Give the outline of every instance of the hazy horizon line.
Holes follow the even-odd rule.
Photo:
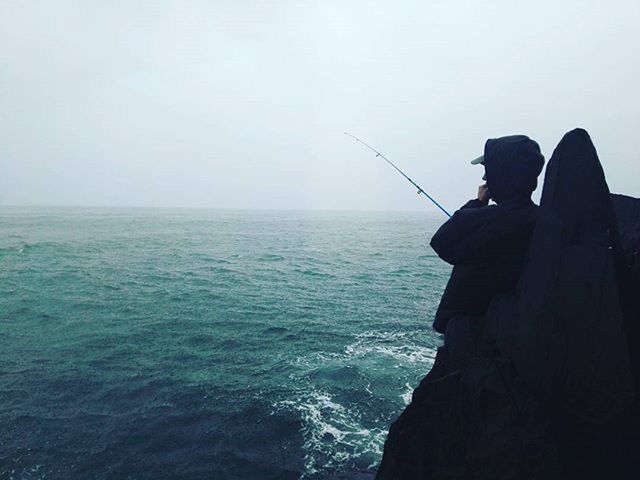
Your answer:
[[[137,205],[70,205],[18,204],[4,204],[0,203],[0,209],[10,208],[15,209],[28,209],[32,208],[53,209],[102,209],[161,210],[200,210],[250,212],[333,212],[338,213],[342,212],[365,213],[422,213],[445,217],[439,210],[433,209],[419,210],[421,209],[409,210],[403,210],[391,209],[387,210],[375,209],[346,209],[324,208],[252,208],[226,207],[190,206],[159,206]]]

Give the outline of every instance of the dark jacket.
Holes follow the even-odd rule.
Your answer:
[[[442,298],[434,320],[434,330],[444,333],[448,321],[455,315],[481,315],[485,313],[492,299],[499,293],[515,289],[528,249],[537,217],[537,206],[532,202],[530,197],[543,166],[544,160],[536,143],[524,136],[514,136],[488,140],[485,146],[485,158],[484,162],[487,184],[492,198],[499,204],[489,206],[478,200],[469,201],[435,232],[430,244],[441,258],[454,266],[452,273]]]

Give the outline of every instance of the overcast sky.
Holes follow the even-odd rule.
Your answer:
[[[522,132],[539,141],[547,159],[564,133],[578,125],[587,129],[595,142],[612,191],[640,196],[640,3],[636,1],[383,1],[86,1],[0,1],[0,204],[304,209],[433,210],[396,172],[342,133],[348,130],[382,151],[451,210],[475,194],[483,169],[467,163],[481,153],[486,138]]]

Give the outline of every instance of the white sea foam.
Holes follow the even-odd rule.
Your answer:
[[[300,479],[309,478],[323,471],[338,469],[351,459],[367,456],[372,458],[371,469],[381,456],[386,432],[380,428],[366,428],[362,425],[359,412],[355,407],[345,406],[337,402],[329,393],[318,391],[313,391],[296,401],[290,399],[274,404],[275,409],[288,409],[296,411],[300,414],[303,422],[302,432],[304,439],[303,447],[305,454],[304,472]]]
[[[411,402],[414,389],[409,383],[406,383],[406,386],[407,390],[401,396],[402,399],[405,405],[409,405]]]
[[[411,402],[414,378],[408,371],[419,371],[422,376],[432,366],[437,349],[423,344],[424,332],[367,331],[356,335],[353,342],[345,346],[342,352],[315,352],[292,359],[291,363],[295,371],[289,377],[292,382],[306,386],[298,399],[279,402],[274,407],[297,412],[302,421],[303,448],[305,452],[305,465],[303,479],[327,472],[339,470],[349,462],[357,461],[369,463],[372,469],[380,460],[388,427],[387,421],[380,421],[378,426],[364,427],[361,414],[356,404],[350,405],[339,403],[334,395],[319,385],[316,374],[324,370],[331,371],[337,367],[356,366],[366,382],[361,388],[373,398],[388,398],[390,383],[380,383],[380,359],[385,364],[390,360],[397,366],[407,367],[397,379],[400,383],[396,394],[405,406]]]
[[[427,347],[405,346],[393,346],[377,345],[355,344],[346,347],[345,351],[347,355],[354,357],[369,355],[371,354],[389,356],[400,362],[414,364],[422,363],[427,364],[432,364],[435,357],[435,350]]]
[[[356,341],[345,348],[345,353],[351,357],[358,357],[368,355],[382,355],[392,357],[397,361],[403,363],[432,365],[434,361],[437,349],[418,344],[410,336],[408,332],[365,332],[356,336]]]

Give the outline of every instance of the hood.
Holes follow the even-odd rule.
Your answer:
[[[544,158],[538,144],[525,135],[515,135],[486,140],[484,151],[484,159],[483,164],[485,168],[486,181],[491,197],[497,204],[509,200],[518,200],[529,199],[537,184],[537,178],[541,172],[544,165]]]

